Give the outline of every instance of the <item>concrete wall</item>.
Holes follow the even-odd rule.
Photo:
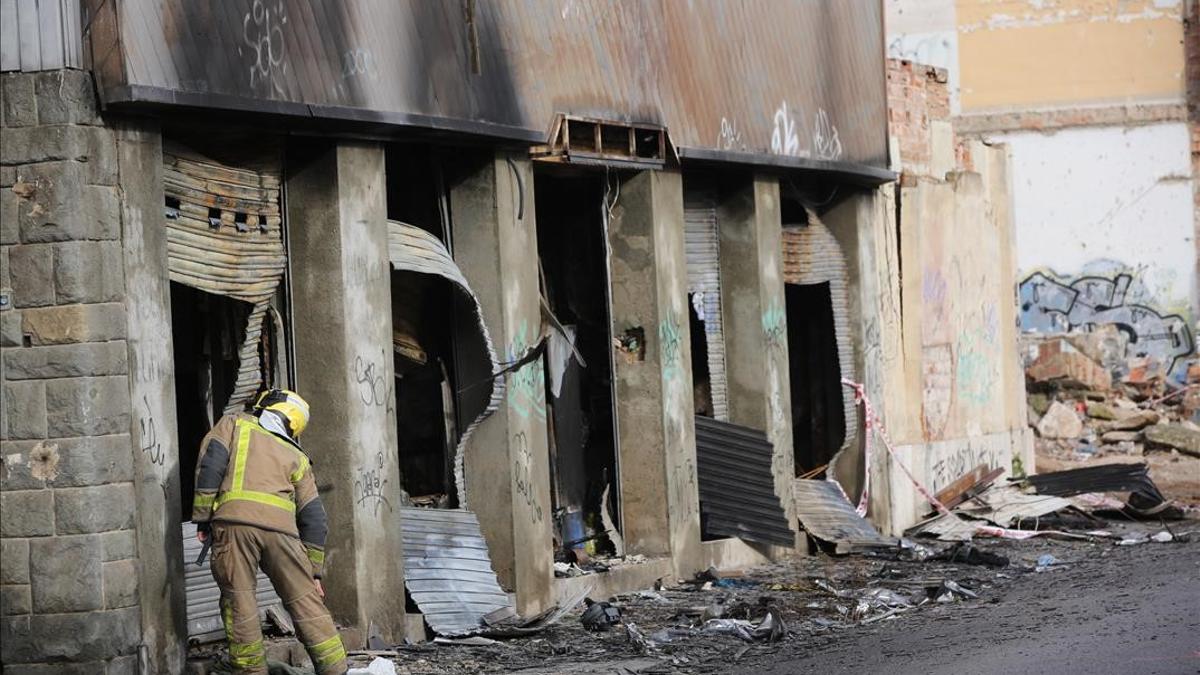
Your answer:
[[[154,154],[153,144],[143,146],[137,132],[125,135],[103,127],[91,98],[91,80],[85,73],[64,71],[36,74],[0,75],[3,138],[0,147],[0,240],[3,416],[0,425],[0,655],[6,672],[61,672],[69,661],[90,672],[137,673],[143,616],[135,525],[149,517],[135,500],[136,487],[162,456],[156,447],[142,448],[131,435],[130,337],[125,300],[126,283],[121,238],[123,229],[135,227],[154,174],[132,183],[127,207],[121,208],[121,175]],[[146,669],[171,664],[173,645],[159,641]],[[55,663],[39,669],[21,664]]]
[[[885,4],[888,56],[947,69],[950,73],[950,89],[955,113],[977,113],[1102,105],[1153,104],[1182,101],[1184,88],[1182,0],[1018,0],[1000,3],[983,0],[887,0]]]
[[[1023,378],[1016,347],[1015,265],[1007,148],[972,143],[965,150],[974,171],[951,171],[945,179],[908,174],[899,189],[899,224],[896,220],[894,186],[852,196],[827,214],[824,219],[841,243],[849,262],[852,322],[857,326],[856,356],[868,393],[896,447],[899,458],[921,484],[935,492],[980,463],[1011,470],[1014,457],[1031,468],[1032,439],[1026,429]],[[870,517],[883,529],[897,533],[916,522],[928,509],[905,474],[886,453],[878,435],[872,440]],[[955,165],[953,157],[933,157],[933,165]]]
[[[543,362],[540,358],[505,376],[506,402],[476,430],[465,450],[465,504],[478,515],[500,583],[517,594],[518,610],[528,616],[552,606],[553,556],[548,444]],[[516,361],[537,343],[542,331],[538,278],[538,257],[533,175],[529,160],[518,153],[482,153],[473,172],[451,188],[450,199],[454,222],[454,258],[479,298],[488,329],[503,361]],[[514,176],[509,160],[521,177]]]
[[[377,623],[386,638],[402,639],[405,613],[402,554],[398,508],[402,498],[397,447],[392,347],[390,265],[388,258],[383,148],[377,144],[317,141],[290,145],[287,208],[296,343],[297,389],[310,403],[313,415],[304,439],[330,520],[326,562],[327,604],[337,620],[365,632],[369,622]]]

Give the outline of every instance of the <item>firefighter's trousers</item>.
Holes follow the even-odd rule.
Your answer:
[[[331,617],[318,593],[312,574],[312,566],[300,540],[288,535],[248,525],[215,522],[212,529],[213,542],[211,569],[221,592],[220,604],[230,657],[235,673],[241,675],[267,675],[267,665],[256,599],[256,575],[260,564],[292,618],[299,636],[308,652],[319,675],[340,675],[347,670],[346,653]]]

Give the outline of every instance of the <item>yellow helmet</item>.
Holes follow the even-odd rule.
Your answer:
[[[302,397],[293,391],[278,389],[269,389],[260,394],[254,405],[255,412],[266,410],[277,412],[287,423],[289,435],[294,439],[298,438],[305,428],[309,420],[309,405]]]

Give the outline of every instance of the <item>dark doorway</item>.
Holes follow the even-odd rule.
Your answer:
[[[175,390],[180,462],[181,508],[180,521],[191,520],[196,465],[203,437],[221,417],[233,391],[239,367],[238,352],[243,340],[251,305],[225,296],[212,294],[175,282],[170,283],[175,379]]]
[[[393,346],[397,431],[402,487],[414,505],[455,509],[459,503],[454,476],[456,450],[461,434],[473,419],[464,403],[459,374],[463,371],[457,330],[477,330],[469,308],[449,281],[439,275],[400,270],[391,273]],[[447,186],[460,162],[456,162],[451,149],[416,143],[390,145],[386,157],[388,219],[419,228],[436,237],[447,250],[452,250],[452,233]],[[472,369],[467,378],[483,381],[490,374],[490,366]],[[486,395],[486,387],[466,390]]]
[[[827,464],[844,443],[846,433],[841,380],[841,371],[838,354],[830,283],[808,284],[804,285],[788,283],[785,287],[795,468],[797,475],[811,472]]]
[[[705,326],[696,309],[696,294],[688,293],[688,306],[691,347],[691,362],[693,377],[694,414],[709,417],[714,417],[714,412],[711,375],[709,366],[708,343]]]
[[[453,305],[453,292],[449,283],[441,277],[405,271],[392,273],[392,317],[396,396],[396,418],[400,464],[403,488],[416,505],[456,508],[458,502],[453,475],[455,450],[459,435],[455,412],[453,313],[445,310]]]
[[[620,496],[613,412],[612,346],[608,291],[608,258],[604,227],[604,180],[599,174],[536,173],[535,179],[537,233],[543,289],[550,308],[562,329],[552,328],[547,350],[545,381],[555,535],[561,550],[581,549],[590,556],[614,553],[612,537],[604,537],[606,519],[619,529]]]

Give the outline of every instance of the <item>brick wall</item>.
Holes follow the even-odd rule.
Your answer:
[[[951,113],[947,70],[900,59],[887,59],[887,86],[889,134],[900,154],[901,173],[905,175],[937,175],[935,169],[951,168],[962,161],[956,161],[954,153],[958,152],[950,123]],[[938,158],[941,142],[949,143],[950,156]]]
[[[7,673],[63,672],[63,661],[89,664],[71,672],[136,673],[138,645],[141,641],[129,394],[116,137],[98,118],[90,77],[82,71],[0,75],[0,112],[4,136],[0,147],[0,268],[3,414],[0,424],[0,658]]]

